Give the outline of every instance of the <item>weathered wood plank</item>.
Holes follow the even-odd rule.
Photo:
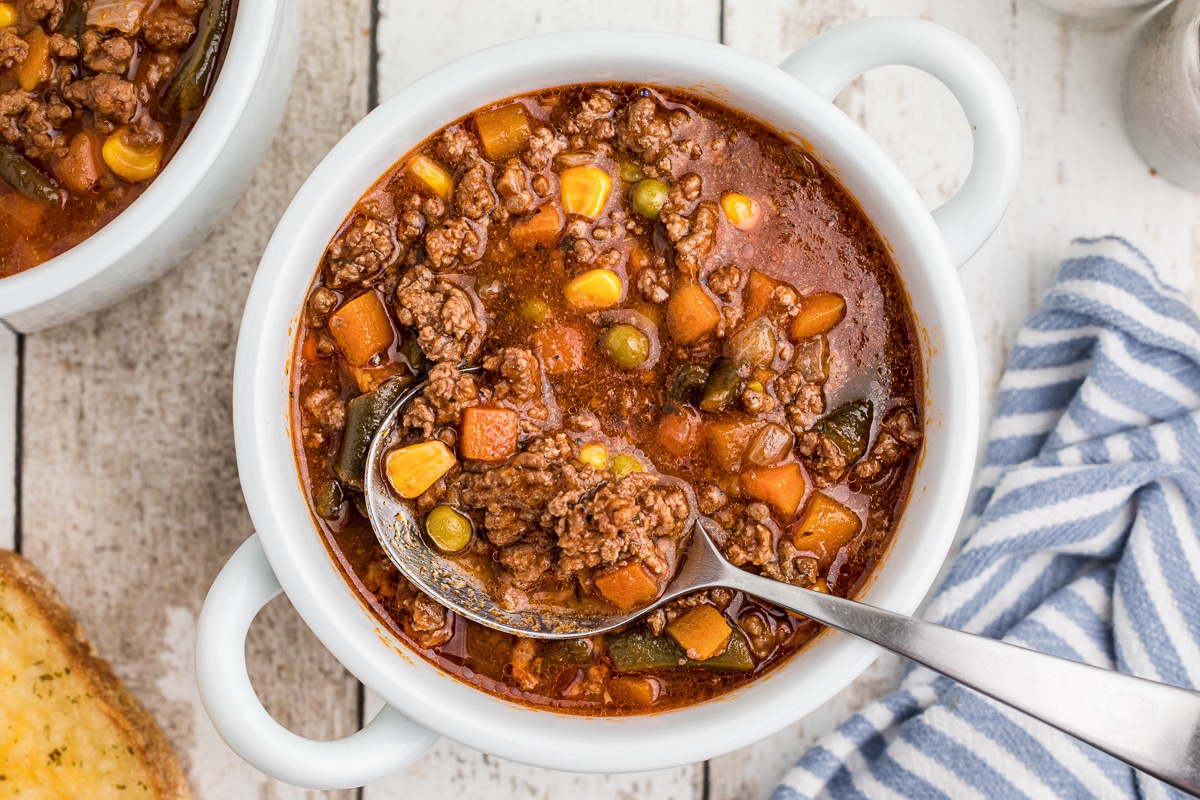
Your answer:
[[[217,232],[189,260],[160,283],[106,313],[27,339],[25,428],[32,444],[24,454],[24,549],[59,586],[114,667],[157,718],[184,759],[198,799],[325,797],[270,780],[241,761],[218,737],[198,700],[193,665],[194,628],[200,605],[218,570],[251,530],[239,488],[232,436],[230,385],[238,324],[254,268],[274,225],[298,186],[329,148],[367,109],[370,0],[307,0],[300,69],[282,130],[250,189]],[[247,648],[253,678],[269,710],[301,734],[329,738],[353,732],[358,718],[358,685],[320,645],[286,603],[277,600],[254,627]],[[331,794],[349,800],[355,792]]]
[[[17,412],[18,370],[17,335],[0,325],[0,548],[13,549],[15,542],[16,507],[16,453],[18,425]]]
[[[715,40],[719,33],[719,3],[715,0],[673,0],[648,4],[637,0],[618,0],[601,4],[577,0],[532,5],[518,0],[484,3],[461,0],[432,4],[403,0],[382,0],[379,33],[379,94],[384,99],[414,79],[451,60],[487,46],[518,37],[559,30],[610,25],[616,20],[642,28],[669,31]],[[490,757],[445,740],[410,769],[395,778],[367,787],[363,796],[368,800],[439,797],[448,793],[465,798],[530,797],[701,797],[703,774],[701,765],[641,775],[574,775],[536,769]]]

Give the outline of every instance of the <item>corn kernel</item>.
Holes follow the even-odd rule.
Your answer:
[[[746,384],[747,388],[760,393],[764,392],[764,385],[759,380],[755,379],[750,381]]]
[[[758,201],[743,194],[735,192],[726,192],[721,199],[721,205],[726,217],[733,226],[745,231],[750,231],[757,227],[761,219],[762,214],[761,205]]]
[[[612,189],[612,181],[609,175],[602,169],[590,166],[569,168],[560,175],[560,191],[564,210],[569,214],[579,215],[593,220],[598,218],[603,212]]]
[[[589,464],[599,471],[605,470],[608,465],[607,449],[603,443],[590,443],[581,448],[580,455],[580,461]]]
[[[135,147],[127,142],[124,135],[128,129],[120,128],[109,136],[102,148],[102,157],[109,168],[121,178],[131,183],[148,181],[157,175],[161,167],[163,151],[161,145],[148,149]]]
[[[568,283],[564,292],[567,301],[572,307],[582,310],[597,310],[612,307],[620,301],[623,289],[620,276],[610,270],[602,269],[593,269],[578,276]]]
[[[6,3],[0,3],[0,28],[4,28],[12,26],[17,23],[18,16],[16,8],[10,4]]]
[[[825,578],[818,578],[813,585],[808,588],[819,593],[827,594],[831,593]]]
[[[456,458],[447,445],[438,440],[431,440],[396,449],[387,454],[385,465],[387,476],[392,486],[399,495],[407,499],[415,499],[427,490],[452,468],[456,462]]]
[[[453,181],[449,173],[436,162],[424,155],[417,155],[409,163],[409,170],[413,176],[422,182],[436,195],[446,202],[450,202],[453,190]]]

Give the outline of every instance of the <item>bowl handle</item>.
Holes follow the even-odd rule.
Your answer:
[[[244,641],[250,625],[260,610],[282,591],[256,534],[240,547],[219,574],[206,599],[198,622],[196,667],[201,698],[217,730],[230,747],[252,765],[275,778],[311,789],[340,789],[356,787],[391,774],[416,760],[438,739],[437,735],[414,723],[391,706],[385,706],[372,721],[359,731],[342,739],[327,741],[310,740],[289,731],[274,720],[259,701],[247,672]]]
[[[972,257],[998,226],[1015,191],[1020,163],[1020,121],[1012,92],[995,64],[971,42],[946,28],[921,19],[885,17],[853,21],[817,36],[791,54],[780,67],[830,102],[856,77],[877,67],[900,65],[917,68],[940,80],[952,93],[964,111],[972,130],[974,156],[968,177],[956,195],[932,213],[952,259],[959,267]]]

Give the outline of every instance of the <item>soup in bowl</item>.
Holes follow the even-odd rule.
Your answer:
[[[937,26],[913,20],[870,20],[821,36],[784,64],[800,80],[726,48],[659,34],[596,31],[538,37],[464,59],[406,88],[352,131],[299,192],[264,256],[246,311],[235,378],[235,420],[242,485],[259,533],[242,547],[215,583],[200,620],[198,659],[202,696],[219,730],[238,752],[274,776],[311,786],[352,785],[387,773],[418,756],[439,733],[500,756],[558,769],[631,772],[697,761],[776,732],[829,698],[871,662],[875,649],[744,596],[710,591],[675,602],[614,634],[555,645],[503,635],[450,614],[398,575],[366,524],[360,490],[366,446],[379,420],[399,394],[428,381],[401,417],[403,440],[385,456],[388,490],[414,504],[428,545],[470,567],[504,608],[567,604],[617,609],[643,607],[660,594],[687,548],[689,516],[708,513],[724,528],[717,546],[739,566],[812,590],[836,592],[907,614],[922,600],[950,546],[969,486],[978,427],[977,383],[969,322],[954,269],[990,235],[1012,193],[1019,143],[1012,97],[992,64],[971,45]],[[974,123],[977,162],[959,195],[932,217],[890,160],[828,100],[865,67],[890,63],[920,65],[951,85]],[[362,732],[334,743],[308,742],[281,729],[252,697],[240,639],[259,608],[282,587],[324,644],[389,705]]]

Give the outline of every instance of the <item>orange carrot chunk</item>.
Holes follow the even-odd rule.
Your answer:
[[[619,610],[624,612],[645,606],[658,596],[658,585],[647,569],[639,561],[619,567],[613,571],[598,575],[594,579],[595,586],[600,595]]]
[[[538,208],[528,220],[514,224],[510,231],[511,240],[517,249],[530,252],[540,246],[548,249],[557,245],[562,224],[561,216],[555,206],[548,204]]]
[[[464,410],[461,427],[460,446],[461,453],[464,458],[491,462],[503,461],[516,452],[519,437],[518,416],[516,412],[509,409],[485,407],[474,407]]]
[[[648,676],[616,675],[607,680],[606,688],[615,701],[623,705],[637,707],[644,707],[653,705],[661,695],[660,684],[653,678]]]
[[[776,290],[782,283],[756,270],[751,270],[748,277],[744,297],[744,320],[751,321],[764,313],[773,299]]]
[[[531,131],[525,107],[518,103],[514,103],[504,106],[479,112],[473,116],[485,153],[490,160],[497,161],[513,157],[526,147]]]
[[[700,423],[699,414],[691,408],[684,407],[677,410],[663,414],[659,420],[656,437],[659,444],[674,455],[681,458],[688,458],[694,456],[700,444]]]
[[[852,510],[821,492],[815,492],[810,500],[800,521],[794,528],[794,542],[798,550],[813,553],[824,567],[832,562],[838,551],[857,535],[861,528],[861,520]]]
[[[669,637],[684,649],[688,658],[703,661],[718,655],[724,652],[732,636],[732,628],[725,619],[721,612],[711,605],[704,604],[695,607],[667,625],[665,630]]]
[[[394,340],[394,333],[386,310],[377,293],[373,289],[348,302],[331,315],[328,322],[330,333],[342,353],[353,367],[361,367],[377,354],[391,346]]]
[[[798,342],[815,335],[828,333],[844,318],[846,305],[844,299],[838,294],[825,292],[812,295],[802,300],[800,312],[793,321],[790,333],[791,340]]]
[[[711,452],[722,469],[734,473],[739,469],[753,437],[764,426],[762,422],[741,420],[710,422],[706,429],[706,438]]]
[[[584,359],[584,340],[582,334],[576,329],[563,326],[556,326],[538,330],[533,337],[534,350],[541,359],[547,374],[553,376],[568,374],[582,368]]]
[[[801,468],[796,462],[771,468],[763,468],[751,469],[742,475],[743,487],[748,495],[771,505],[778,509],[788,519],[795,515],[806,490],[806,485]]]
[[[667,317],[668,329],[673,339],[682,344],[688,344],[700,338],[715,328],[720,320],[720,313],[715,303],[698,284],[686,284],[673,292],[667,302]]]

